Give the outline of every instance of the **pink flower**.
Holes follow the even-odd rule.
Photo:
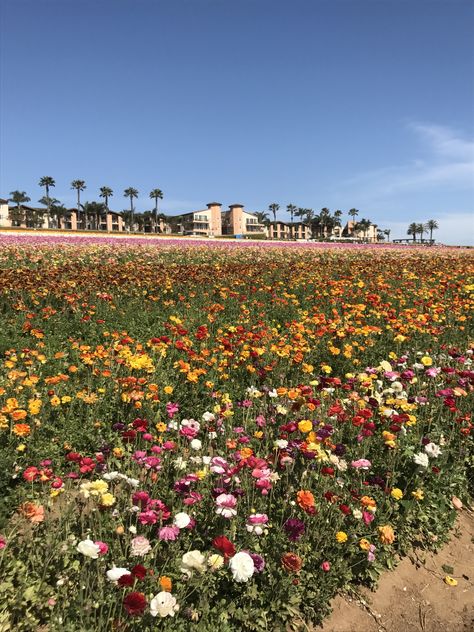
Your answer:
[[[107,544],[101,541],[97,541],[93,542],[99,547],[99,556],[102,556],[107,554],[109,548]]]
[[[174,416],[179,410],[179,406],[177,403],[173,403],[169,402],[166,406],[167,413],[169,418],[172,419]]]
[[[361,459],[353,461],[352,460],[351,466],[357,469],[363,469],[368,470],[371,466],[372,465],[370,461],[366,459]]]
[[[142,524],[154,524],[158,521],[158,517],[156,512],[152,510],[147,510],[149,511],[142,512],[138,515],[138,519],[141,525]]]
[[[7,542],[5,536],[1,535],[0,536],[0,550],[4,549],[7,545]]]
[[[162,527],[159,531],[158,536],[160,540],[168,541],[172,541],[176,540],[180,532],[179,528],[173,525],[169,526]]]
[[[230,518],[234,517],[237,513],[235,508],[237,503],[236,497],[231,494],[220,494],[216,499],[217,508],[215,512],[225,518]]]
[[[375,517],[374,514],[368,511],[363,511],[363,520],[366,525],[368,525],[373,521]]]
[[[131,555],[136,556],[142,557],[148,553],[152,548],[149,541],[146,537],[142,536],[138,536],[133,538],[131,542]]]
[[[330,570],[331,566],[329,562],[328,561],[324,561],[321,565],[321,569],[325,572],[328,572]]]

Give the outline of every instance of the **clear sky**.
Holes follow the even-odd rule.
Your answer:
[[[203,208],[206,202],[242,203],[250,210],[265,210],[271,202],[314,208],[346,211],[353,207],[382,228],[392,228],[391,237],[404,237],[408,223],[436,219],[440,226],[434,237],[445,243],[474,244],[474,3],[468,0],[1,0],[0,198],[15,189],[25,190],[35,204],[42,194],[37,180],[46,175],[56,178],[55,196],[70,207],[74,204],[73,178],[86,180],[85,200],[97,199],[99,186],[108,185],[115,190],[109,206],[117,211],[128,207],[122,189],[132,186],[140,190],[137,211],[153,208],[147,194],[156,186],[165,192],[161,209],[168,214]]]

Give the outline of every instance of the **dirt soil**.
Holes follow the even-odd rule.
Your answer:
[[[436,554],[418,551],[403,559],[396,569],[383,575],[375,592],[362,588],[357,588],[357,596],[338,596],[332,601],[333,613],[324,623],[322,629],[317,627],[318,632],[474,632],[474,512],[463,509],[460,513],[450,542]],[[443,580],[448,574],[458,581],[458,586],[449,586]],[[454,568],[452,574],[443,570],[442,565]]]

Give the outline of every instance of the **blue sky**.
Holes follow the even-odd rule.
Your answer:
[[[346,211],[353,207],[382,228],[392,228],[392,237],[404,237],[408,223],[437,219],[440,227],[435,236],[444,243],[474,243],[474,4],[466,0],[2,0],[0,58],[0,197],[15,189],[25,190],[35,203],[42,195],[37,180],[46,174],[56,178],[55,196],[68,205],[74,205],[73,178],[86,180],[85,200],[97,199],[98,187],[108,185],[116,191],[110,206],[118,211],[128,207],[122,190],[132,185],[140,191],[137,211],[153,207],[147,193],[157,186],[165,192],[161,210],[170,213],[202,208],[206,202],[243,203],[250,210],[265,210],[269,203]]]

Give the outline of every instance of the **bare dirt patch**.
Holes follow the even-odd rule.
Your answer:
[[[332,601],[333,613],[325,622],[320,632],[474,632],[474,513],[463,510],[459,516],[450,542],[436,554],[419,551],[402,560],[395,570],[383,575],[375,592],[362,588],[357,589],[357,594],[352,597],[338,596]],[[443,580],[448,574],[458,581],[458,586],[449,586]],[[452,567],[453,573],[446,573],[446,567]]]

